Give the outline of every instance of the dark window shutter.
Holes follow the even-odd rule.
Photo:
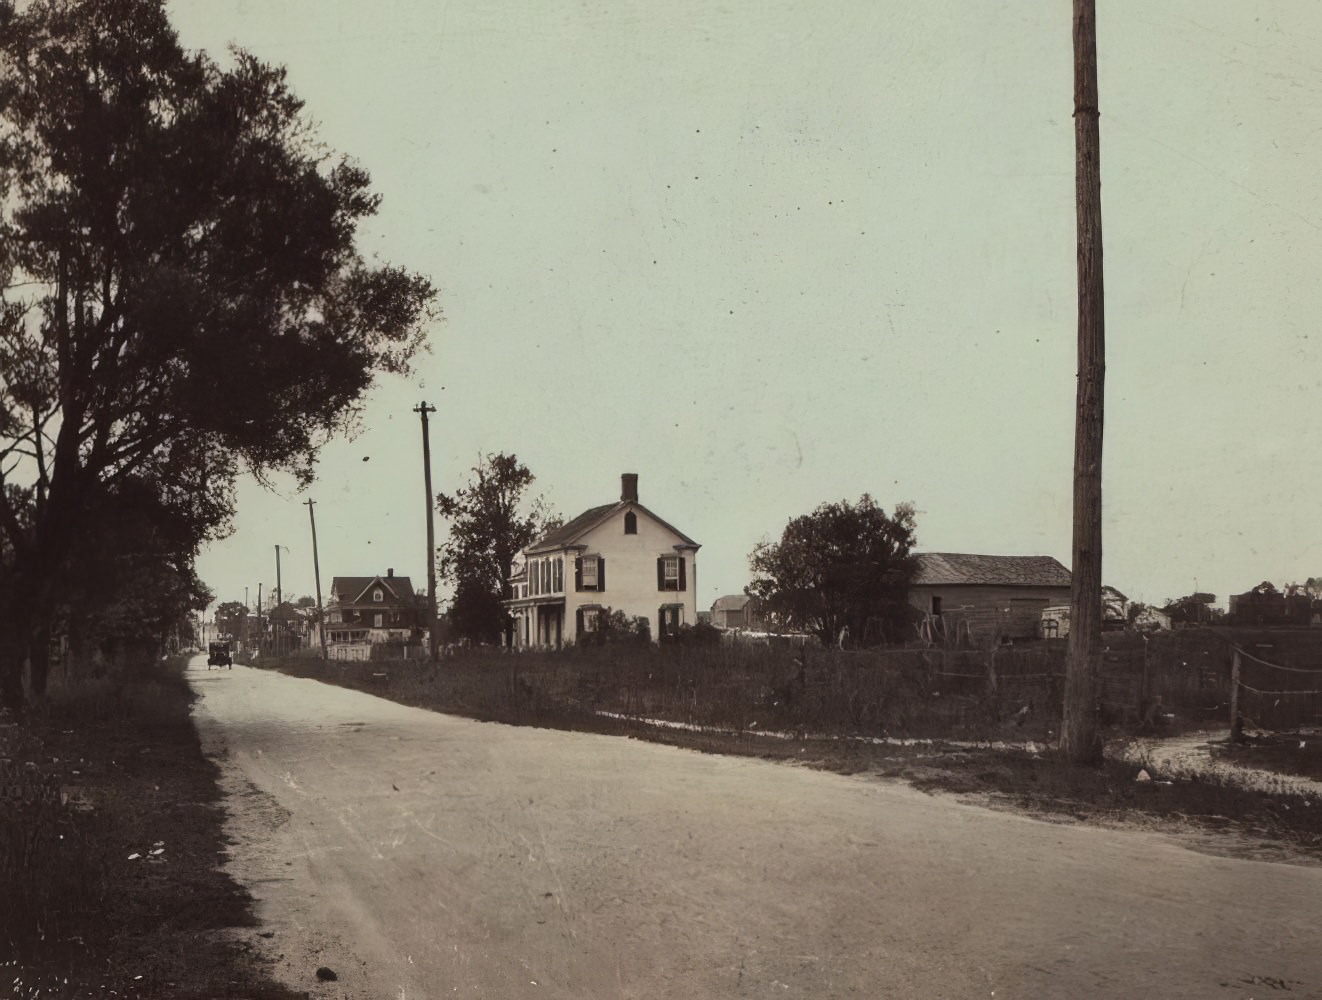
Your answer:
[[[574,564],[575,570],[575,590],[579,592],[583,591],[582,572],[582,557],[575,558]]]
[[[576,638],[581,638],[584,632],[584,609],[580,607],[581,608],[576,609]]]
[[[658,591],[664,591],[666,588],[665,573],[665,564],[664,557],[658,557],[657,562],[657,577]]]
[[[605,591],[606,587],[605,574],[605,561],[603,557],[598,557],[598,578],[597,587],[598,591]]]
[[[686,561],[681,554],[678,563],[678,590],[682,592],[686,590]]]

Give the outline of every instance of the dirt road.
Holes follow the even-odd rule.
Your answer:
[[[625,739],[487,724],[412,709],[338,687],[242,667],[210,672],[199,657],[188,671],[202,697],[195,712],[205,746],[226,768],[233,840],[231,872],[261,900],[253,942],[279,956],[278,975],[290,984],[327,997],[794,998],[1178,998],[1322,996],[1322,869],[1211,857],[1156,835],[1050,824],[924,795],[905,786],[744,759],[710,756]],[[335,971],[336,982],[318,983],[317,967]]]

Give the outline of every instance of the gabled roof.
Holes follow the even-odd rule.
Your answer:
[[[528,547],[530,551],[563,547],[601,521],[622,504],[616,503],[591,508],[541,538]]]
[[[714,603],[712,607],[713,612],[742,610],[753,600],[749,595],[743,594],[736,595],[726,595],[718,598]]]
[[[333,577],[331,589],[331,600],[335,602],[342,593],[349,603],[357,603],[372,586],[379,583],[400,603],[409,603],[415,597],[410,578],[406,576],[393,576],[383,577],[378,575],[369,577]]]
[[[1067,587],[1071,585],[1071,572],[1052,556],[1006,556],[952,553],[921,553],[916,556],[919,566],[910,585],[995,585],[1014,586]]]
[[[580,538],[618,512],[630,509],[643,513],[681,539],[681,544],[699,548],[697,543],[636,501],[623,501],[591,508],[527,547],[527,553],[540,553],[573,545]]]

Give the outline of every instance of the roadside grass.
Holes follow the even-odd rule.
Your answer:
[[[1187,768],[1165,772],[1147,761],[1109,759],[1099,768],[1074,767],[1054,750],[1060,704],[1019,697],[1009,684],[998,698],[988,698],[985,685],[932,684],[922,669],[881,671],[865,658],[814,651],[803,661],[794,650],[769,647],[644,647],[625,645],[514,655],[493,650],[468,650],[435,664],[413,661],[353,663],[306,658],[262,663],[287,673],[353,688],[413,706],[489,721],[627,736],[702,751],[786,761],[847,774],[864,774],[905,780],[922,790],[972,796],[1044,816],[1102,823],[1133,821],[1233,832],[1322,856],[1322,801],[1282,784],[1248,788],[1221,774],[1201,774]],[[1221,706],[1192,703],[1181,710],[1172,728],[1182,730],[1217,721]],[[1132,721],[1107,727],[1108,741],[1119,742],[1155,731]],[[1137,780],[1141,770],[1154,780]]]
[[[1225,745],[1217,748],[1216,754],[1219,759],[1238,766],[1251,767],[1284,775],[1300,777],[1315,781],[1322,781],[1322,732],[1305,731],[1296,733],[1259,734],[1247,736],[1242,743]]]
[[[203,756],[189,712],[192,696],[183,676],[182,659],[142,666],[134,675],[62,685],[21,723],[0,726],[0,883],[5,889],[0,910],[0,968],[15,997],[121,996],[153,997],[284,998],[299,996],[270,981],[242,944],[226,936],[227,929],[254,925],[248,895],[218,868],[225,845],[216,768]]]

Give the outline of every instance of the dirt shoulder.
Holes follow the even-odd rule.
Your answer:
[[[248,894],[218,868],[226,852],[217,768],[203,756],[189,712],[192,699],[178,663],[163,663],[130,682],[92,684],[69,696],[58,696],[35,718],[0,728],[0,776],[7,798],[0,819],[0,872],[8,896],[0,922],[13,996],[34,997],[290,998],[300,996],[271,981],[254,955],[228,932],[254,923]]]
[[[994,809],[1008,809],[1048,821],[1153,830],[1191,839],[1197,849],[1228,856],[1322,865],[1322,800],[1277,789],[1257,789],[1201,779],[1189,770],[1167,771],[1155,766],[1109,758],[1101,768],[1072,767],[1047,746],[1028,751],[1008,745],[958,746],[937,741],[906,746],[845,739],[781,739],[639,726],[629,736],[704,752],[751,756],[835,772],[904,781],[931,794],[951,794]]]

